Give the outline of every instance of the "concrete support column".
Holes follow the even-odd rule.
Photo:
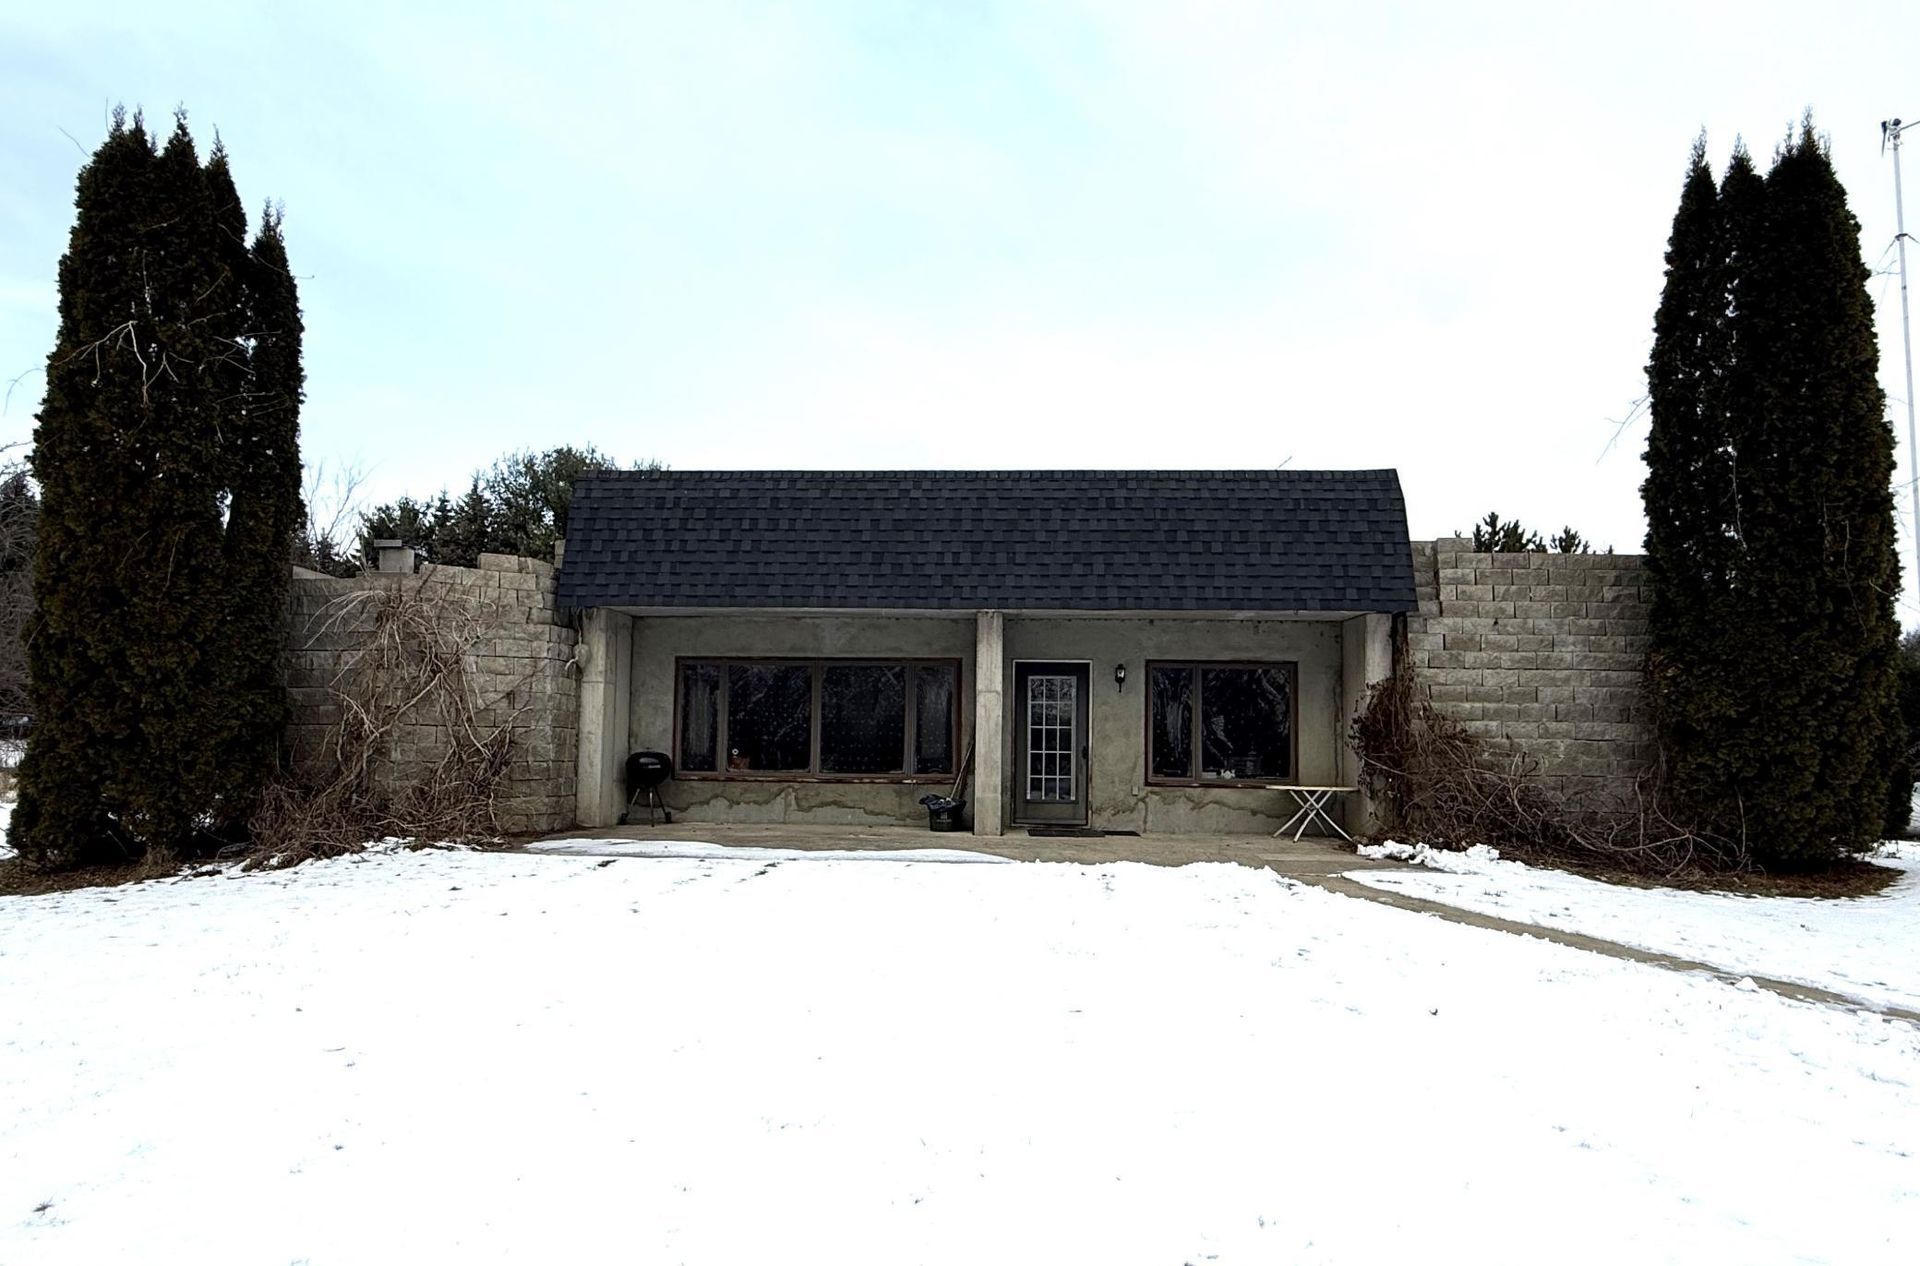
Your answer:
[[[1342,730],[1338,737],[1339,781],[1350,786],[1359,782],[1359,759],[1350,742],[1351,724],[1364,706],[1371,686],[1392,675],[1391,615],[1364,614],[1341,622],[1342,666]],[[1388,825],[1381,821],[1374,799],[1363,792],[1353,797],[1344,827],[1355,835],[1375,833]]]
[[[616,825],[624,808],[623,780],[628,741],[634,618],[616,611],[592,608],[584,613],[576,651],[580,668],[580,700],[577,757],[577,824],[588,827]]]
[[[998,611],[977,612],[974,681],[973,766],[971,808],[974,835],[985,836],[1003,835],[1006,799],[1005,726],[1004,616]]]

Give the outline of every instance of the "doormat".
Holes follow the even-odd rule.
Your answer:
[[[1083,827],[1049,826],[1027,827],[1027,832],[1030,837],[1046,838],[1102,838],[1112,836],[1138,837],[1139,832],[1130,830],[1103,830]]]

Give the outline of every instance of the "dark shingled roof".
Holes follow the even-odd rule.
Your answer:
[[[1414,609],[1415,593],[1404,505],[1396,471],[1243,471],[605,472],[585,475],[575,484],[557,590],[561,606],[919,609],[1398,612]]]

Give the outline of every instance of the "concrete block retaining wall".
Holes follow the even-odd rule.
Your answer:
[[[324,746],[340,716],[336,687],[368,645],[378,590],[399,587],[430,595],[440,589],[449,600],[442,609],[464,644],[463,667],[477,698],[480,726],[511,728],[514,751],[499,800],[501,828],[510,833],[558,831],[574,824],[579,694],[574,662],[577,631],[555,611],[554,567],[541,561],[483,553],[476,568],[428,566],[411,573],[377,572],[346,580],[296,575],[291,587],[287,677],[295,708],[287,739],[297,766],[310,761],[318,772],[333,757]],[[452,733],[441,714],[429,703],[409,713],[384,754],[376,776],[400,788],[433,767],[451,749]]]
[[[1653,759],[1653,739],[1643,702],[1641,672],[1646,643],[1644,560],[1636,555],[1476,554],[1464,538],[1412,543],[1419,610],[1407,620],[1407,648],[1417,680],[1436,708],[1498,751],[1524,753],[1555,788],[1580,799],[1627,799]],[[482,723],[512,726],[516,745],[502,801],[501,826],[510,833],[561,830],[575,823],[580,696],[575,627],[554,609],[554,569],[541,561],[485,554],[476,569],[428,566],[415,573],[374,573],[352,580],[296,576],[292,584],[287,670],[296,710],[288,738],[297,762],[329,759],[321,746],[340,715],[333,686],[367,643],[373,608],[355,609],[349,598],[388,586],[446,586],[464,609],[482,614],[464,666],[482,701]],[[449,730],[425,708],[397,733],[381,771],[399,785],[435,763],[449,750]]]
[[[1654,745],[1641,687],[1646,643],[1644,559],[1640,556],[1473,552],[1466,538],[1412,544],[1419,612],[1409,617],[1407,645],[1417,679],[1436,708],[1498,751],[1524,753],[1559,791],[1584,802],[1631,800],[1635,782],[1654,761]]]

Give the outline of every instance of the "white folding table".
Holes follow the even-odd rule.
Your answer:
[[[1327,813],[1326,808],[1336,794],[1357,792],[1358,786],[1314,786],[1277,784],[1264,786],[1264,790],[1288,792],[1292,796],[1299,809],[1273,835],[1277,838],[1292,829],[1296,843],[1316,821],[1323,824],[1342,839],[1351,841],[1351,837]]]

